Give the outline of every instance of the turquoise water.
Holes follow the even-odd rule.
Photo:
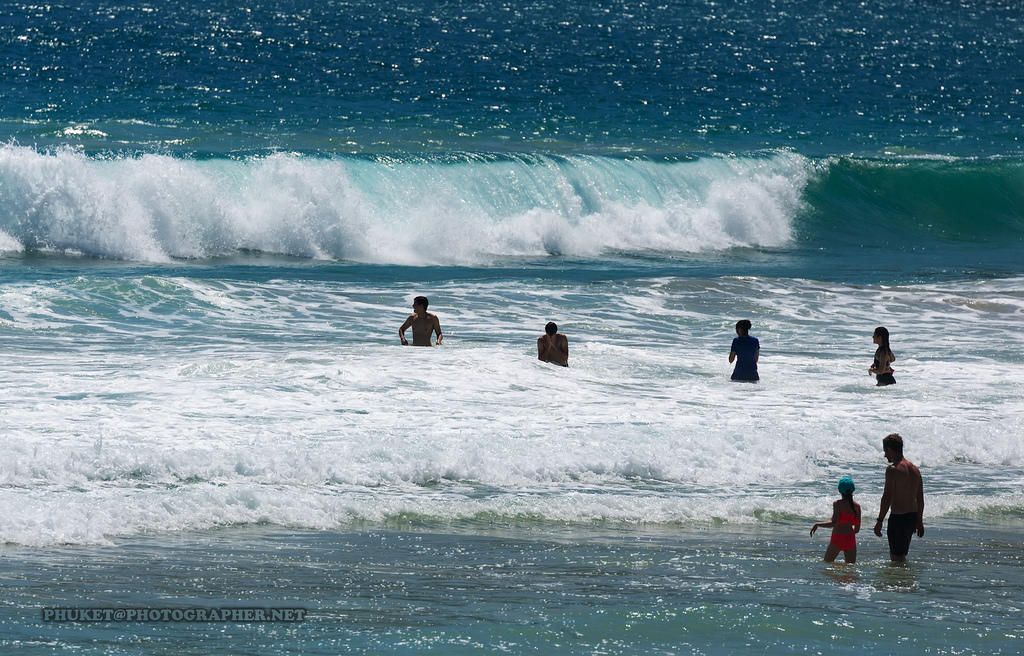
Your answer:
[[[1011,3],[824,5],[748,1],[730,4],[540,4],[211,3],[3,5],[0,17],[0,297],[0,499],[3,646],[30,653],[209,653],[213,648],[242,653],[794,653],[1018,653],[1024,466],[1024,160],[1019,62],[1023,54],[1020,9]],[[889,566],[884,541],[863,531],[857,566],[821,564],[827,538],[806,531],[827,516],[839,477],[853,475],[866,518],[877,510],[884,470],[880,438],[898,430],[926,482],[925,538],[913,542],[909,567]],[[302,606],[311,611],[304,624],[57,624],[40,622],[40,608],[51,606]],[[749,318],[762,347],[759,386],[731,385],[727,351],[737,319]],[[402,349],[396,334],[416,295],[428,295],[446,336],[441,349]],[[875,325],[891,330],[898,385],[878,390],[868,373]],[[534,341],[552,319],[570,339],[569,370],[537,362]]]
[[[896,568],[873,557],[855,567],[811,562],[820,554],[808,538],[757,529],[654,530],[564,529],[523,525],[497,530],[493,527],[374,529],[306,534],[279,530],[226,529],[214,534],[146,537],[103,548],[7,550],[7,556],[26,562],[26,571],[5,578],[4,647],[50,654],[71,648],[87,654],[175,653],[204,654],[229,644],[242,653],[334,654],[341,652],[474,654],[484,652],[541,653],[788,653],[796,649],[810,653],[1018,653],[1020,640],[1019,526],[945,525],[930,547],[929,563]],[[59,582],[47,603],[134,607],[172,602],[185,607],[302,607],[309,611],[303,624],[44,624],[36,609],[17,606],[24,599],[38,599],[38,587],[50,588]],[[972,558],[963,557],[967,546],[980,548]]]

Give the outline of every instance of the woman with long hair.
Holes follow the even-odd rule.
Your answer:
[[[890,365],[896,358],[889,345],[889,332],[884,326],[878,326],[873,333],[873,340],[877,347],[872,365],[869,369],[869,374],[874,374],[876,377],[876,386],[885,386],[895,384],[894,371]]]

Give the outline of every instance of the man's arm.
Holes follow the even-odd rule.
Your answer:
[[[433,325],[433,329],[436,333],[437,337],[436,343],[441,346],[443,337],[438,317],[434,314],[432,319]]]
[[[923,515],[924,506],[923,485],[923,480],[918,472],[917,498],[918,516],[917,536],[922,538],[924,534]]]
[[[892,495],[893,481],[895,474],[895,468],[889,465],[886,470],[883,494],[881,500],[879,513],[874,528],[875,535],[881,537],[881,529],[882,523],[891,506],[891,499]]]
[[[542,336],[537,339],[538,356],[538,360],[544,361],[545,359],[546,347],[545,349],[546,336]]]
[[[409,315],[405,321],[401,326],[398,331],[401,342],[403,345],[407,345],[407,341],[405,337],[405,332],[412,324],[415,315]]]
[[[759,359],[760,348],[759,350],[759,348],[755,350],[755,364],[758,363]]]

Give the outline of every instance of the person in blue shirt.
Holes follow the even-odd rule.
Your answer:
[[[737,362],[731,377],[732,381],[742,381],[755,382],[759,380],[757,365],[759,357],[759,344],[758,339],[749,335],[751,324],[750,320],[739,320],[735,326],[737,337],[733,339],[732,346],[729,356],[729,363]]]

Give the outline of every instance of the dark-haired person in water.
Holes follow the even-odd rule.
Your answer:
[[[903,441],[900,435],[893,433],[883,439],[883,449],[885,457],[891,464],[886,468],[884,489],[878,517],[874,529],[875,535],[881,537],[882,524],[888,511],[892,511],[887,526],[887,536],[890,549],[890,557],[893,562],[902,562],[906,560],[912,536],[915,532],[920,537],[924,536],[923,516],[924,502],[922,477],[918,468],[903,457]]]
[[[869,374],[874,374],[876,377],[876,386],[885,386],[895,384],[894,371],[890,365],[896,358],[889,345],[889,332],[885,327],[879,326],[874,330],[873,337],[873,341],[878,347],[876,350],[873,363],[869,370]]]
[[[737,381],[755,382],[759,380],[757,365],[759,358],[759,342],[757,338],[750,336],[751,322],[745,319],[737,322],[735,326],[737,337],[733,339],[730,353],[728,358],[730,363],[737,362],[730,380]]]
[[[426,311],[429,304],[428,298],[422,296],[418,296],[414,299],[413,306],[414,313],[408,317],[399,329],[399,337],[403,345],[408,345],[405,335],[405,330],[411,327],[413,332],[413,346],[431,346],[432,333],[436,332],[437,337],[436,344],[441,346],[443,337],[437,316]]]
[[[568,341],[565,335],[558,333],[558,326],[553,322],[549,322],[545,327],[545,334],[538,338],[537,342],[538,352],[538,359],[545,362],[554,363],[563,366],[568,367]]]

